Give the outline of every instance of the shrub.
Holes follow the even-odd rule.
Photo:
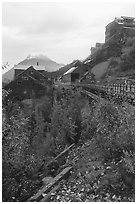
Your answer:
[[[121,153],[122,154],[123,150],[134,151],[134,129],[132,128],[131,127],[129,123],[131,119],[131,115],[127,114],[124,108],[120,108],[115,105],[109,102],[105,104],[100,104],[96,110],[94,115],[96,123],[98,123],[96,133],[96,139],[99,145],[104,151],[105,154],[111,155],[111,158],[116,157],[120,158]]]
[[[67,143],[69,144],[74,142],[75,129],[75,125],[73,121],[72,122],[72,118],[68,108],[67,107],[64,109],[61,104],[54,104],[53,108],[53,112],[51,118],[51,129],[50,134],[52,135],[54,142],[55,147],[57,147],[59,145],[65,145]]]
[[[135,125],[135,117],[134,108],[125,104],[123,107],[117,105],[112,101],[108,102],[104,102],[98,101],[97,103],[90,106],[88,102],[82,110],[82,125],[83,123],[82,138],[84,140],[93,138],[97,147],[100,149],[99,155],[100,155],[105,166],[109,166],[111,169],[110,173],[107,173],[107,169],[104,177],[102,177],[99,189],[104,188],[102,179],[104,179],[105,183],[105,188],[112,192],[113,194],[117,193],[117,194],[122,196],[122,192],[124,191],[128,192],[130,198],[134,194],[135,184],[135,133],[134,129]]]
[[[81,138],[82,140],[89,139],[93,138],[95,134],[96,129],[96,125],[93,117],[93,114],[95,106],[95,102],[92,102],[92,106],[91,104],[88,103],[90,102],[86,102],[85,106],[84,107],[81,111],[82,121],[82,131]]]
[[[77,143],[80,137],[81,133],[81,128],[82,130],[81,123],[81,108],[83,107],[84,103],[79,90],[76,91],[75,89],[72,91],[67,91],[67,95],[66,92],[66,90],[63,90],[63,94],[59,92],[59,96],[62,95],[61,99],[57,94],[58,101],[54,104],[53,108],[53,112],[51,118],[51,134],[54,139],[55,146],[57,146],[57,143],[63,144],[67,143],[68,144],[75,142]]]
[[[104,102],[98,101],[99,102],[90,106],[87,103],[82,111],[82,121],[83,127],[82,134],[84,138],[89,138],[94,137],[98,146],[99,146],[104,154],[104,159],[110,158],[113,159],[119,158],[120,159],[123,154],[123,151],[134,152],[134,141],[135,143],[134,136],[134,111],[132,110],[127,111],[127,106],[125,106],[121,107],[115,104],[112,101],[108,102]]]
[[[17,104],[14,107],[14,103],[12,109],[12,110],[16,110],[13,115],[9,117],[9,113],[8,115],[7,112],[5,104],[3,103],[2,132],[2,168],[3,172],[2,176],[3,180],[2,179],[3,191],[3,201],[13,201],[16,197],[20,196],[17,194],[19,194],[18,189],[19,191],[19,185],[21,177],[24,177],[23,169],[26,165],[26,155],[28,151],[29,145],[29,139],[30,131],[28,131],[27,126],[28,119],[24,116],[23,112]],[[7,95],[3,90],[3,102],[4,100]]]
[[[35,112],[33,112],[33,119],[35,123],[31,124],[30,118],[24,114],[23,110],[18,103],[11,103],[11,101],[8,101],[4,98],[9,94],[3,90],[3,101],[2,134],[2,163],[3,175],[2,173],[3,178],[2,182],[3,188],[3,201],[20,201],[30,196],[33,192],[37,186],[41,184],[41,182],[37,180],[33,181],[33,177],[39,169],[43,161],[45,155],[48,151],[50,152],[48,148],[51,143],[49,143],[49,138],[43,138],[43,123],[41,115],[38,114],[38,118],[35,117]],[[35,135],[31,138],[32,131],[33,127]],[[10,103],[10,108],[9,110],[8,103]],[[12,109],[12,115],[10,111]],[[47,144],[44,143],[47,142]]]
[[[3,161],[11,163],[14,167],[18,168],[24,164],[25,153],[29,145],[28,143],[29,141],[29,136],[30,132],[28,132],[26,126],[28,119],[24,117],[24,116],[21,110],[19,109],[18,108],[18,113],[16,116],[12,116],[10,119],[10,123],[7,123],[7,120],[4,109],[3,112],[3,127],[2,138],[3,156]]]

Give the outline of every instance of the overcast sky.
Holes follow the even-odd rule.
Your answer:
[[[99,1],[95,1],[85,2],[79,2],[69,3],[54,2],[48,3],[49,2],[37,3],[32,2],[28,3],[11,3],[5,2],[2,6],[2,58],[3,63],[7,61],[11,64],[16,64],[22,60],[27,57],[28,54],[43,54],[56,61],[57,62],[66,64],[71,62],[75,59],[83,59],[87,57],[90,53],[90,47],[95,45],[96,42],[104,42],[105,36],[105,26],[112,21],[115,17],[119,17],[122,15],[131,16],[135,16],[135,6],[133,0],[123,1],[124,0],[114,1]]]

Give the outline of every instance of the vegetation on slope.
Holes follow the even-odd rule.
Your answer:
[[[73,199],[69,197],[69,200],[76,201],[79,193],[81,201],[93,201],[103,201],[107,200],[114,201],[127,199],[129,201],[134,199],[134,108],[125,104],[121,107],[111,102],[104,103],[100,102],[96,103],[93,101],[89,104],[87,100],[80,95],[80,90],[56,90],[56,99],[52,106],[50,93],[40,100],[33,100],[33,105],[31,109],[26,111],[22,103],[11,104],[10,102],[5,101],[6,93],[3,93],[3,137],[2,135],[3,147],[3,201],[24,201],[38,190],[42,184],[42,176],[49,175],[45,168],[46,164],[54,157],[63,150],[65,146],[75,142],[76,146],[75,150],[71,152],[68,158],[68,164],[74,165],[74,172],[66,184],[66,191],[70,188],[68,195],[74,191]],[[68,201],[61,190],[57,196],[52,199]],[[60,167],[56,166],[54,171],[58,171]],[[42,171],[38,171],[42,165]],[[71,189],[76,187],[76,191]]]
[[[62,187],[58,193],[52,196],[52,201],[65,202],[71,201],[72,202],[87,202],[85,201],[92,202],[114,202],[134,201],[135,186],[135,168],[134,127],[134,108],[125,104],[121,107],[116,105],[112,102],[103,103],[99,101],[97,104],[93,103],[90,105],[87,103],[81,112],[82,116],[82,125],[81,146],[78,147],[69,154],[68,160],[68,164],[73,166],[74,170],[71,176],[66,183],[63,184]]]
[[[110,40],[105,43],[104,44],[103,46],[92,55],[91,54],[91,58],[93,58],[95,62],[94,64],[98,64],[105,61],[110,60],[110,63],[108,68],[101,78],[103,80],[107,78],[109,76],[113,77],[117,77],[121,76],[128,77],[128,76],[134,78],[135,74],[135,42],[134,31],[124,31],[126,30],[118,32],[110,39]]]
[[[49,161],[64,149],[66,145],[72,143],[77,140],[77,136],[79,121],[79,107],[81,103],[77,106],[80,96],[80,94],[78,98],[77,94],[69,95],[67,99],[62,102],[55,103],[52,108],[52,101],[51,90],[49,90],[49,94],[40,100],[33,100],[32,106],[29,110],[24,106],[22,102],[11,103],[13,101],[7,101],[7,92],[3,91],[3,132],[2,136],[3,148],[3,201],[24,201],[34,193],[42,184],[41,175],[39,174],[39,170],[41,166]]]

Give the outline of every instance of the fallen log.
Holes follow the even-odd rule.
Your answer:
[[[40,190],[35,195],[30,198],[29,198],[27,202],[34,202],[32,201],[39,202],[42,198],[43,200],[43,194],[48,194],[55,186],[56,185],[63,179],[67,179],[68,175],[69,176],[72,169],[72,167],[67,167],[62,171],[54,178],[53,179],[48,185],[44,187]]]

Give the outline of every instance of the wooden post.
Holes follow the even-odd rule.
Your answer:
[[[120,93],[120,84],[118,84],[118,93]]]

